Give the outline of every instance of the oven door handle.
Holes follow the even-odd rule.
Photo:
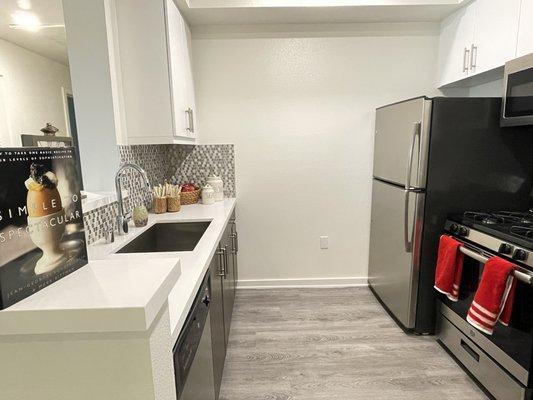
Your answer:
[[[481,253],[471,249],[464,246],[460,246],[459,249],[460,252],[484,264],[491,258],[486,256]],[[533,285],[533,275],[522,271],[516,268],[513,272],[515,278],[529,285]]]

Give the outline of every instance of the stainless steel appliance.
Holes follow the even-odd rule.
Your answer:
[[[174,363],[177,395],[178,400],[215,400],[215,391],[210,321],[210,297],[209,274],[207,274],[199,290],[174,349]]]
[[[435,332],[435,296],[433,285],[438,240],[448,214],[477,208],[481,202],[488,211],[507,208],[528,209],[531,203],[533,160],[530,149],[533,145],[533,128],[501,128],[500,123],[501,98],[435,98],[419,97],[376,109],[376,120],[369,267],[369,286],[387,310],[403,328],[421,334]]]
[[[504,91],[501,116],[501,126],[533,125],[533,53],[510,61],[505,64],[504,75]]]
[[[531,399],[533,395],[533,382],[531,370],[533,363],[533,286],[533,212],[500,212],[491,213],[467,212],[461,215],[450,217],[445,224],[445,231],[463,243],[459,250],[465,254],[462,278],[457,302],[452,302],[445,296],[439,296],[440,313],[439,324],[439,340],[445,347],[477,380],[488,392],[498,400],[520,400]],[[493,334],[489,335],[477,330],[466,321],[466,315],[477,289],[484,263],[491,257],[496,255],[508,259],[517,265],[514,274],[517,280],[517,287],[512,316],[509,326],[497,323]]]

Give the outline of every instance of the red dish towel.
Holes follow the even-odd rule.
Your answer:
[[[461,279],[464,255],[458,250],[462,243],[449,236],[443,234],[440,238],[434,288],[438,291],[447,295],[448,298],[453,301],[457,301],[459,294],[459,287]]]
[[[508,325],[511,315],[515,291],[516,281],[513,275],[513,271],[515,267],[512,263],[498,257],[492,257],[486,262],[480,282],[467,316],[467,321],[476,328],[485,333],[491,335],[495,325],[498,320],[504,325]]]

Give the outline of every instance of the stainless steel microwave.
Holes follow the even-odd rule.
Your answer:
[[[533,53],[510,61],[505,64],[504,77],[504,90],[502,104],[501,126],[533,125]]]

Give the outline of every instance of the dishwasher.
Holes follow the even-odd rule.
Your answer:
[[[210,320],[210,282],[208,273],[201,285],[173,351],[177,397],[178,400],[215,400],[214,380]]]

